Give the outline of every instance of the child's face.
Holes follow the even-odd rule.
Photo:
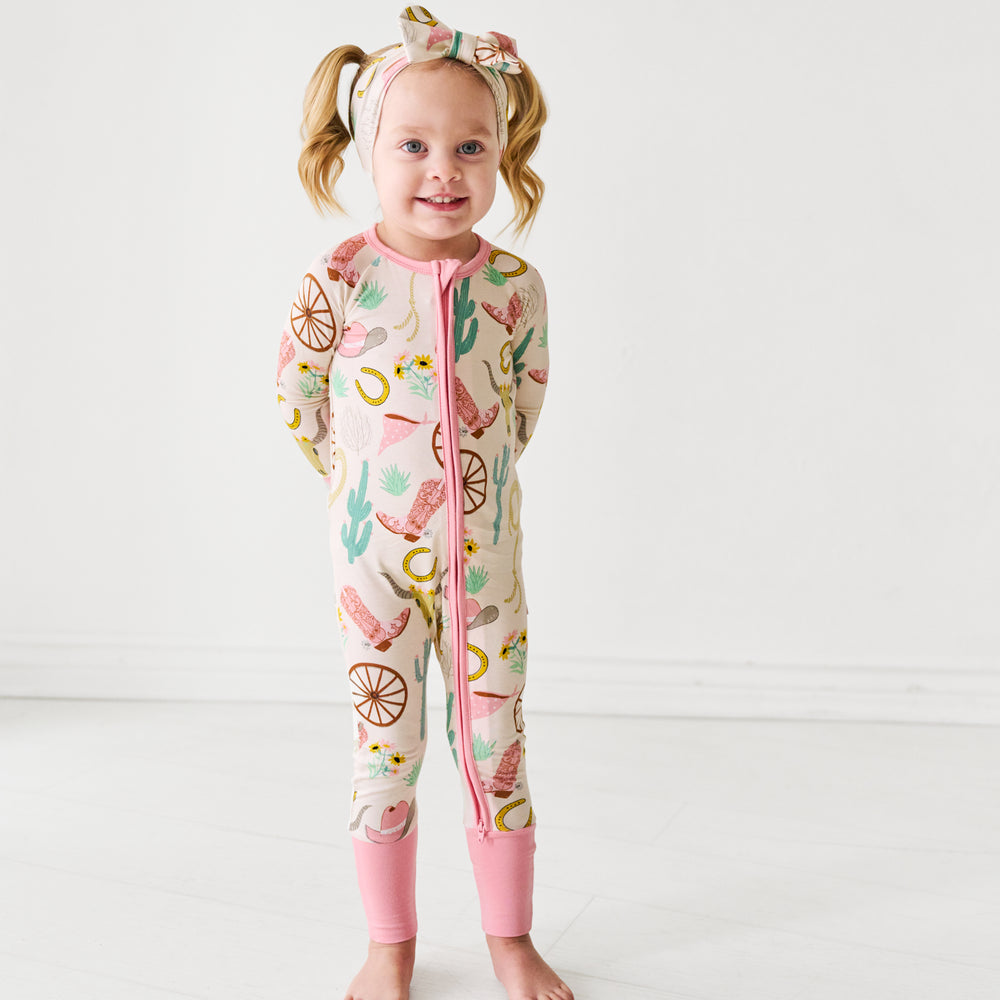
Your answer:
[[[471,229],[487,213],[494,199],[500,156],[496,122],[496,105],[487,85],[472,72],[445,65],[443,61],[407,67],[386,91],[372,157],[374,182],[383,214],[378,233],[385,243],[405,256],[420,260],[452,258],[467,261],[475,255],[479,244]],[[444,203],[430,200],[443,195],[456,200]]]

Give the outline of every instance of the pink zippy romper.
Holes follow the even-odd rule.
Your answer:
[[[353,793],[350,827],[372,939],[404,941],[417,930],[412,888],[416,841],[416,787],[426,741],[426,683],[431,650],[435,650],[445,678],[448,738],[462,780],[465,824],[487,933],[514,936],[530,928],[534,815],[525,772],[522,712],[527,639],[520,517],[522,494],[515,465],[537,422],[548,375],[546,296],[538,271],[521,259],[480,239],[480,251],[470,262],[410,260],[383,245],[373,228],[318,256],[305,275],[282,334],[278,366],[278,403],[303,452],[329,483],[330,534],[341,634],[355,711]]]

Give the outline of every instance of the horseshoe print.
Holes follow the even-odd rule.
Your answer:
[[[517,262],[517,267],[513,270],[506,271],[497,267],[498,272],[508,278],[519,276],[527,271],[527,265],[525,261],[519,257],[507,251],[496,248],[489,254],[489,261],[490,265],[495,266],[495,261],[501,256],[508,257]]]
[[[484,675],[488,667],[488,657],[482,650],[470,643],[467,646],[468,650],[476,656],[480,662],[480,668],[474,673],[468,675],[468,680],[473,681],[478,679]]]
[[[512,828],[506,825],[505,818],[508,813],[526,802],[526,798],[521,798],[504,806],[497,814],[494,821],[497,829],[506,832],[512,832]],[[533,808],[529,807],[529,816],[524,828],[531,826],[533,819]]]
[[[294,417],[292,422],[286,422],[286,426],[293,430],[297,429],[300,425],[301,421],[301,413],[299,408],[294,408]],[[276,400],[280,403],[285,401],[285,397],[279,393]]]
[[[439,23],[424,7],[418,7],[408,6],[404,12],[409,20],[416,23],[424,24],[430,27],[436,27]],[[418,13],[422,16],[417,17]]]
[[[378,379],[382,386],[382,391],[380,395],[374,398],[368,395],[362,387],[360,381],[356,378],[355,383],[357,390],[364,401],[371,405],[376,406],[381,404],[388,398],[390,386],[387,378],[380,372],[374,369],[365,367],[361,369],[362,373],[368,374]]]
[[[416,555],[430,553],[430,548],[424,547],[418,547],[411,550],[404,559],[402,566],[405,573],[413,580],[417,582],[425,582],[430,580],[436,575],[438,563],[436,556],[431,571],[425,575],[417,575],[410,570],[410,563]]]
[[[512,340],[508,340],[500,347],[500,368],[503,373],[509,373],[511,369],[513,349],[513,344]],[[505,364],[505,351],[507,351],[507,359]]]

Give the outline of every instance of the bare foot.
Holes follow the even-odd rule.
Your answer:
[[[410,983],[413,974],[415,953],[415,937],[397,944],[385,944],[369,940],[368,957],[362,968],[352,981],[345,996],[345,1000],[408,1000]]]
[[[507,991],[510,1000],[574,1000],[574,995],[570,989],[541,957],[533,945],[528,934],[517,937],[498,937],[486,934],[486,938],[496,976]]]

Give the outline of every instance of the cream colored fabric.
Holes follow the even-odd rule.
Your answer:
[[[522,571],[521,488],[515,465],[538,420],[547,382],[548,359],[545,287],[537,271],[523,260],[480,239],[479,254],[464,266],[455,261],[443,292],[437,291],[431,269],[442,262],[410,261],[380,243],[374,227],[317,257],[305,276],[283,332],[278,365],[278,393],[284,418],[314,468],[329,479],[330,542],[339,607],[339,624],[355,705],[353,836],[374,843],[394,842],[413,828],[416,784],[426,741],[426,685],[432,649],[440,659],[448,700],[448,737],[457,761],[475,762],[471,786],[463,777],[466,827],[477,827],[477,802],[487,801],[489,830],[497,835],[535,822],[524,767],[521,700],[526,678],[527,612]],[[437,325],[450,314],[444,341],[454,353],[455,423],[461,464],[461,488],[450,493],[445,484],[441,391],[446,362],[440,355]],[[455,555],[451,501],[461,517],[460,588],[445,570]],[[467,647],[455,656],[452,621],[456,612],[465,616]],[[453,606],[456,589],[465,593],[460,612]],[[468,719],[456,714],[464,704]]]

